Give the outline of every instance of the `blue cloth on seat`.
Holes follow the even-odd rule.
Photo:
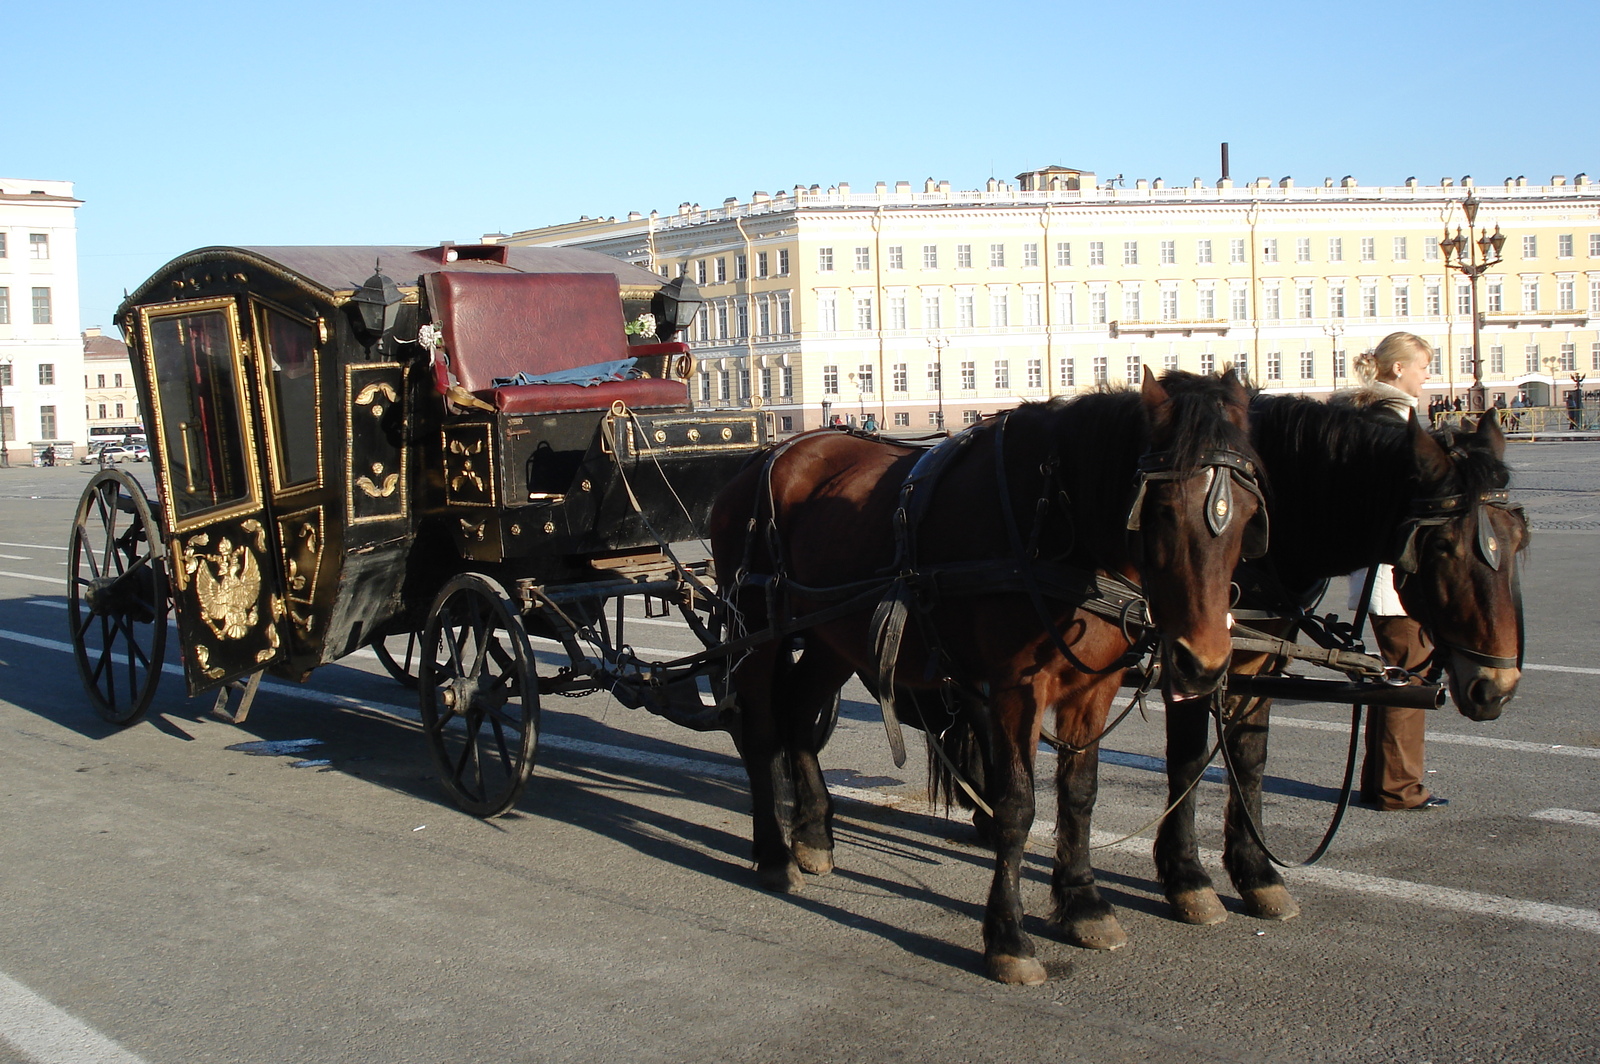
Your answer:
[[[493,377],[495,387],[522,385],[547,384],[562,384],[589,387],[608,382],[635,379],[643,375],[636,367],[636,357],[597,363],[585,366],[539,375],[522,372],[513,377]]]

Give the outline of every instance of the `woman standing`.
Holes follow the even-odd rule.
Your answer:
[[[1423,784],[1426,710],[1411,708],[1370,707],[1366,735],[1366,751],[1361,780],[1361,801],[1385,811],[1438,809],[1449,801],[1434,795]],[[1363,386],[1338,398],[1353,405],[1378,407],[1406,420],[1415,412],[1433,360],[1433,351],[1426,341],[1410,333],[1396,332],[1384,338],[1374,351],[1360,356],[1354,364]],[[1394,586],[1392,566],[1381,565],[1375,578],[1369,615],[1378,649],[1385,663],[1412,671],[1421,667],[1431,654],[1432,644],[1417,622],[1407,615]],[[1350,609],[1357,609],[1367,573],[1365,569],[1350,575]]]

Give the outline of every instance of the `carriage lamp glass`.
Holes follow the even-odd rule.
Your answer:
[[[687,330],[703,303],[695,283],[686,276],[682,276],[665,283],[652,299],[652,310],[658,322],[658,333],[663,341],[671,340]]]
[[[350,297],[350,306],[354,308],[355,324],[361,332],[374,337],[381,337],[393,328],[399,312],[403,297],[394,281],[382,273],[375,263],[375,273]]]

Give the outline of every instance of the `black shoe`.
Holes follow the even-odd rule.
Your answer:
[[[1431,795],[1421,803],[1415,806],[1407,807],[1407,811],[1414,810],[1432,810],[1441,808],[1449,804],[1449,800],[1435,795]]]

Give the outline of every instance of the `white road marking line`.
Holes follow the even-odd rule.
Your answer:
[[[1530,818],[1553,822],[1574,824],[1594,828],[1600,828],[1600,813],[1556,808],[1537,811],[1531,814]]]
[[[0,541],[0,546],[17,547],[22,548],[66,551],[70,550],[70,547],[56,545],[10,542]]]
[[[144,1064],[143,1060],[16,981],[0,972],[0,1036],[36,1064]]]
[[[1600,675],[1600,668],[1594,668],[1526,663],[1522,666],[1524,670],[1591,675]]]
[[[5,577],[53,584],[59,586],[63,585],[62,577],[46,577],[30,574],[0,570],[0,577]]]
[[[30,561],[35,560],[30,556],[22,556],[0,553],[0,557],[9,560],[26,560]]]
[[[1408,900],[1425,907],[1478,915],[1508,917],[1526,922],[1573,929],[1600,935],[1600,911],[1503,897],[1321,867],[1294,869],[1292,875],[1336,889]],[[745,777],[741,766],[664,754],[633,748],[607,745],[553,734],[540,735],[540,745],[547,749],[659,767],[739,782]],[[307,701],[376,712],[411,721],[419,720],[418,710],[265,681],[260,689]],[[830,791],[837,797],[928,815],[924,800],[872,790],[830,784]],[[1,630],[0,637],[43,648],[70,651],[66,644]],[[1133,837],[1108,848],[1141,856],[1148,855],[1149,839]],[[1030,835],[1044,844],[1054,839],[1055,823],[1042,819],[1035,821]],[[1108,844],[1116,837],[1110,832],[1094,831],[1090,834],[1095,845]],[[1210,862],[1220,861],[1220,852],[1204,850],[1201,856]],[[167,664],[163,671],[181,674],[179,667]],[[1549,748],[1528,743],[1541,751]]]

